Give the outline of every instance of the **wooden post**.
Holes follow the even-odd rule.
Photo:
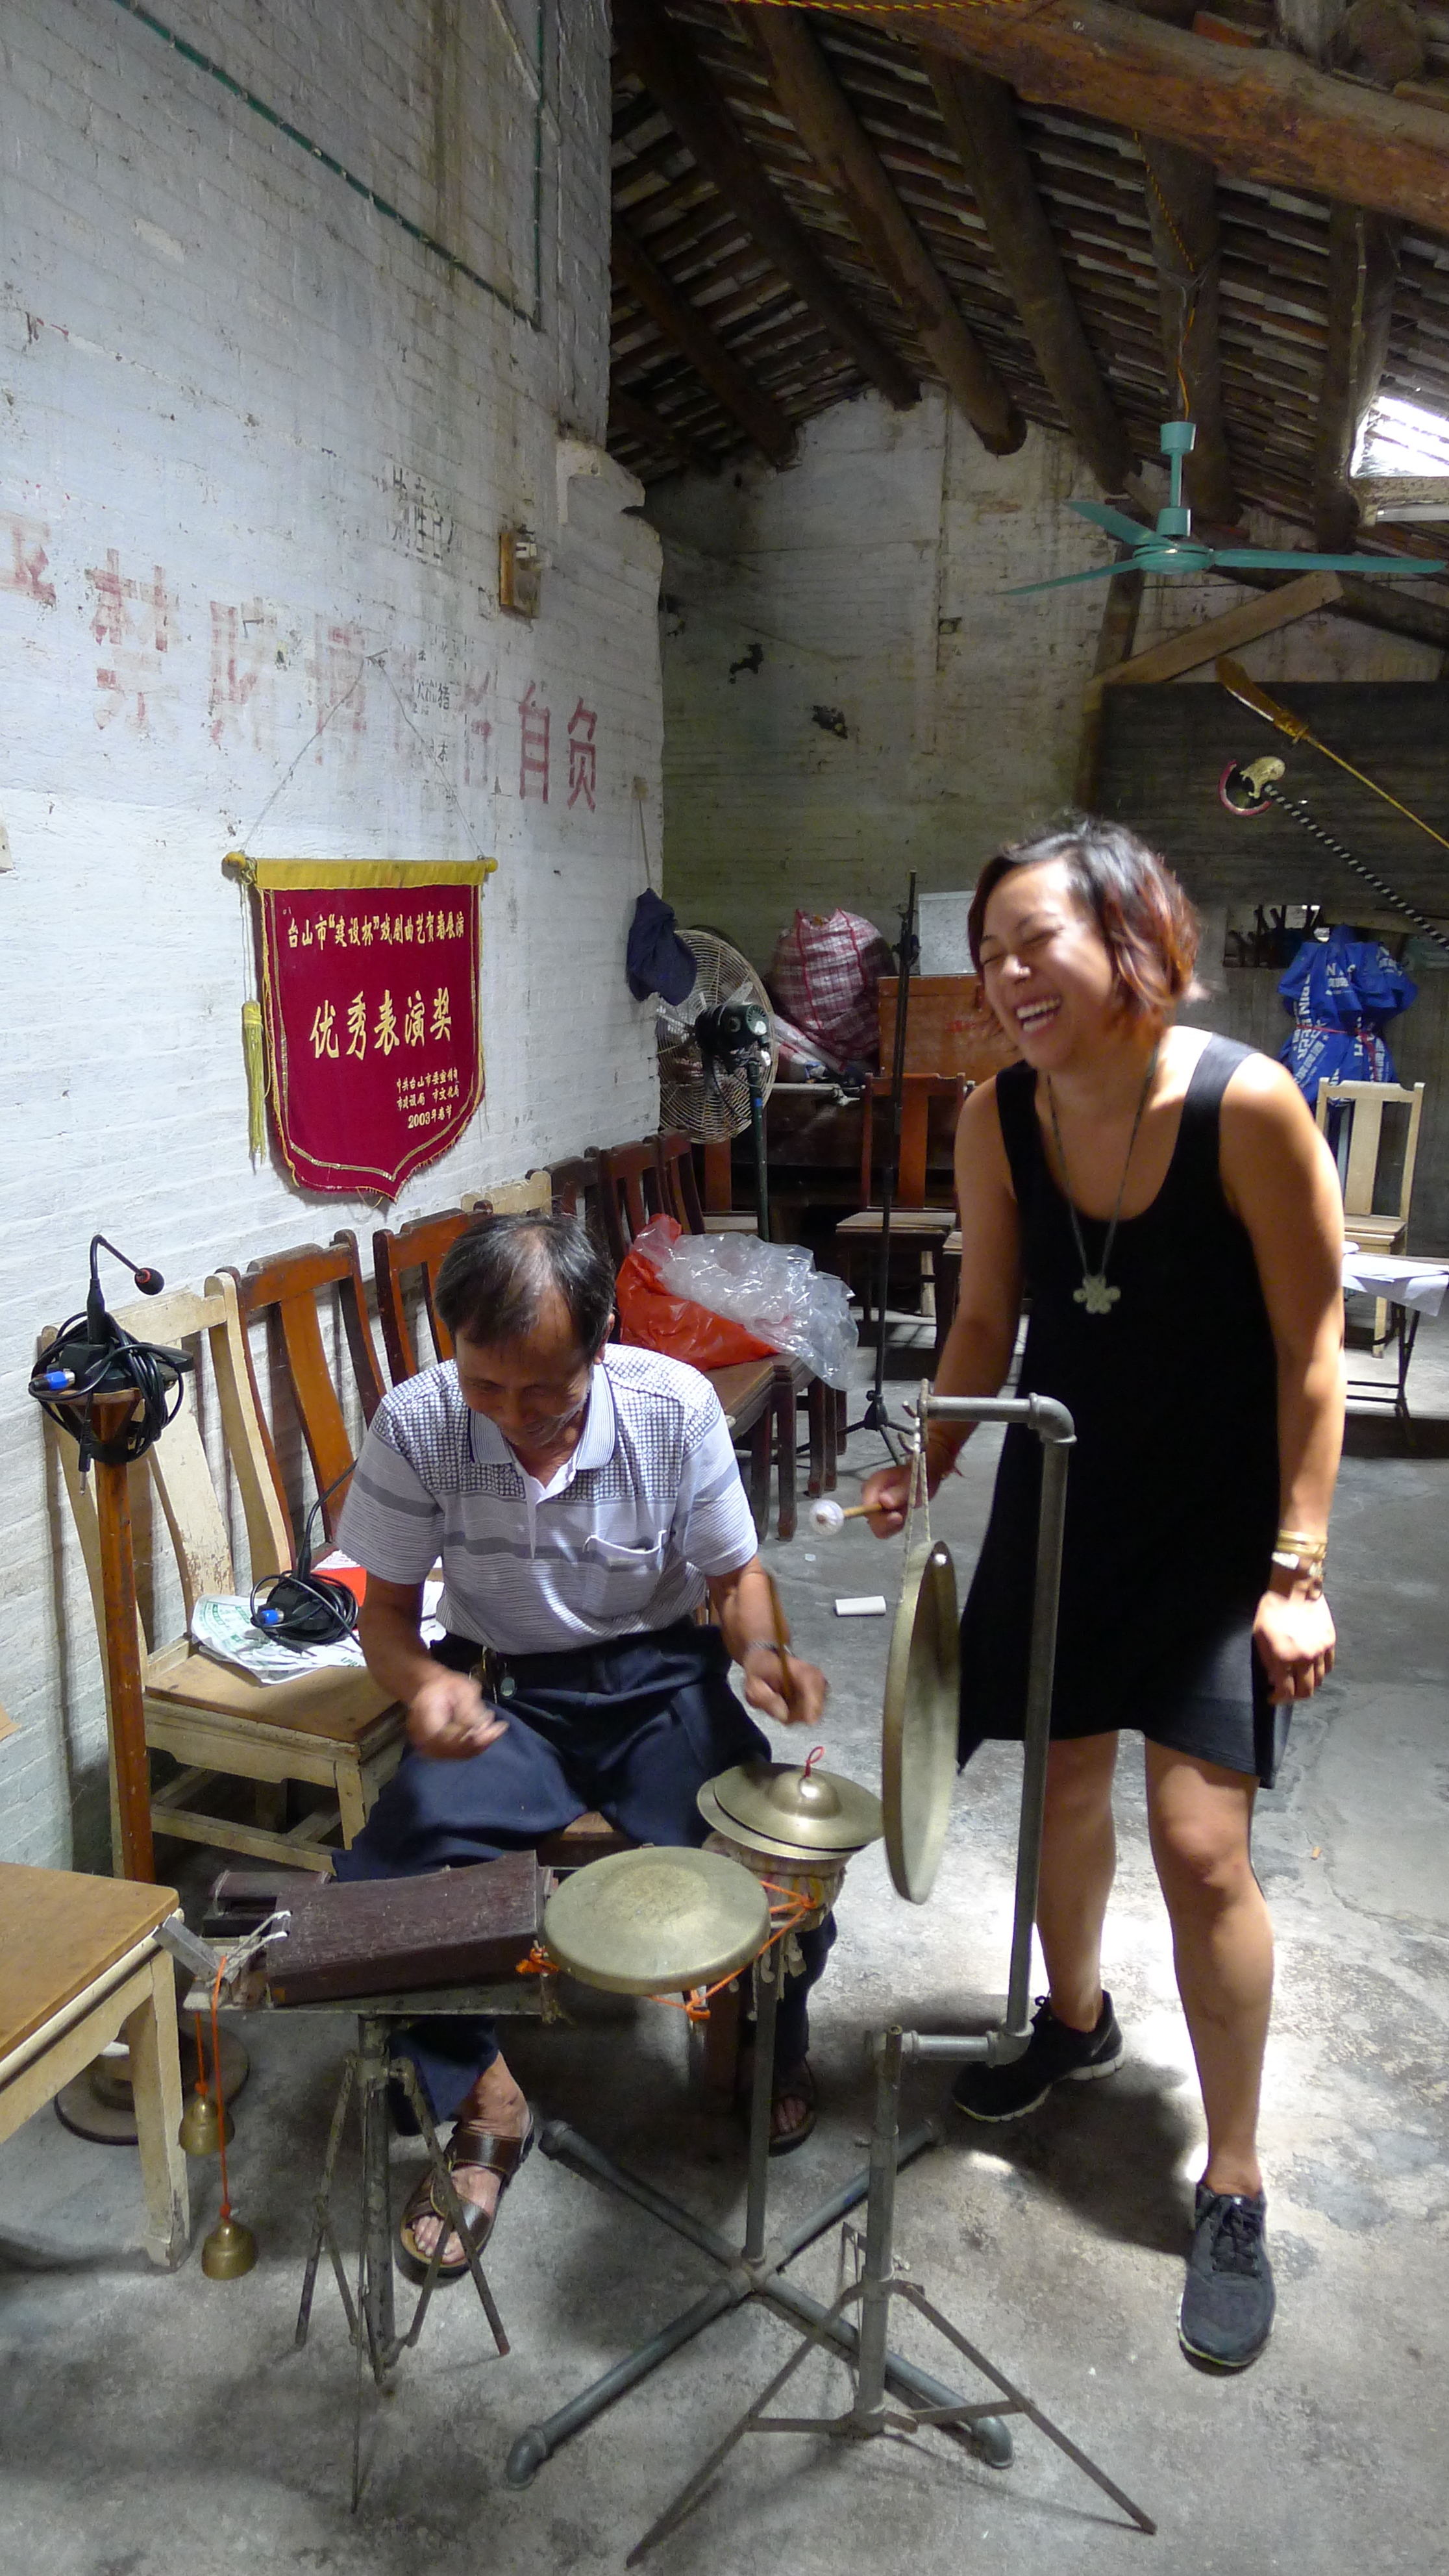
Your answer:
[[[1145,578],[1140,570],[1128,568],[1109,582],[1094,664],[1094,682],[1129,657],[1132,651]],[[1086,696],[1073,791],[1074,804],[1082,813],[1094,810],[1097,796],[1104,700],[1100,687],[1089,686]],[[1118,561],[1126,562],[1130,550],[1124,546],[1118,548]]]
[[[109,1709],[120,1833],[122,1876],[154,1885],[156,1877],[150,1810],[149,1764],[147,1755],[127,1466],[94,1463],[109,1686]],[[121,1436],[135,1413],[139,1398],[130,1393],[95,1396],[91,1412],[97,1437],[107,1442]]]

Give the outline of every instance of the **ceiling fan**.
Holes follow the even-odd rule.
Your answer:
[[[1004,595],[1015,596],[1113,578],[1132,570],[1159,575],[1199,574],[1210,570],[1261,569],[1345,571],[1400,577],[1421,577],[1449,570],[1444,560],[1368,554],[1337,554],[1254,548],[1215,548],[1193,534],[1191,512],[1182,497],[1183,460],[1196,443],[1196,425],[1190,420],[1166,422],[1160,428],[1160,446],[1168,461],[1170,484],[1168,504],[1157,513],[1155,528],[1147,528],[1123,512],[1102,504],[1073,501],[1071,509],[1132,550],[1115,562],[1083,572],[1012,587]]]

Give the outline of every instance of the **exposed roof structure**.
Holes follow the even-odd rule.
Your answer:
[[[1088,0],[1061,22],[1059,5],[761,6],[758,0],[616,0],[613,167],[616,240],[610,448],[646,480],[752,446],[782,462],[797,424],[872,382],[899,404],[927,377],[943,381],[991,447],[1007,453],[1033,421],[1070,434],[1106,489],[1134,492],[1134,463],[1156,457],[1158,423],[1186,406],[1201,426],[1190,494],[1201,520],[1221,527],[1252,506],[1304,527],[1306,545],[1352,546],[1358,521],[1348,470],[1362,415],[1380,391],[1449,413],[1449,15],[1396,0],[1324,1],[1351,71],[1312,68],[1277,42],[1268,0],[1224,0],[1234,23],[1199,13],[1190,26]],[[1083,39],[1084,15],[1099,59],[1121,32],[1123,112],[1145,121],[1117,124],[1075,106],[1071,64],[1033,69],[1026,46],[1046,16]],[[1449,643],[1449,591],[1429,585],[1350,584],[1349,608]],[[1439,553],[1446,531],[1414,526],[1374,531],[1374,543]],[[1190,148],[1192,78],[1224,67],[1228,86],[1203,79],[1202,123],[1213,157]],[[1357,204],[1304,189],[1303,167],[1350,182]],[[1264,83],[1292,89],[1292,115],[1253,113]],[[1444,232],[1426,231],[1419,209],[1438,204],[1435,155],[1442,136]],[[1026,88],[1068,95],[1024,97],[1000,73],[1020,55]],[[1243,91],[1241,149],[1231,122]]]

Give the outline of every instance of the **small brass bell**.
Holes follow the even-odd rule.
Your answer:
[[[254,2268],[257,2260],[256,2241],[250,2229],[227,2211],[204,2241],[202,2251],[202,2270],[208,2278],[218,2280],[238,2278]]]
[[[216,2098],[209,2088],[199,2085],[194,2088],[183,2113],[178,2132],[178,2142],[187,2156],[200,2159],[217,2154],[223,2137],[229,2145],[234,2134],[234,2122],[228,2107],[219,2119]]]

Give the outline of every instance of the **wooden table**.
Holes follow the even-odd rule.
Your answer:
[[[15,2132],[120,2035],[129,2044],[141,2166],[148,2213],[146,2252],[156,2265],[172,2271],[184,2261],[189,2246],[190,2220],[186,2164],[177,2136],[182,2107],[174,1976],[170,1956],[156,1941],[156,1929],[179,1905],[173,1889],[0,1863],[0,2143]]]

